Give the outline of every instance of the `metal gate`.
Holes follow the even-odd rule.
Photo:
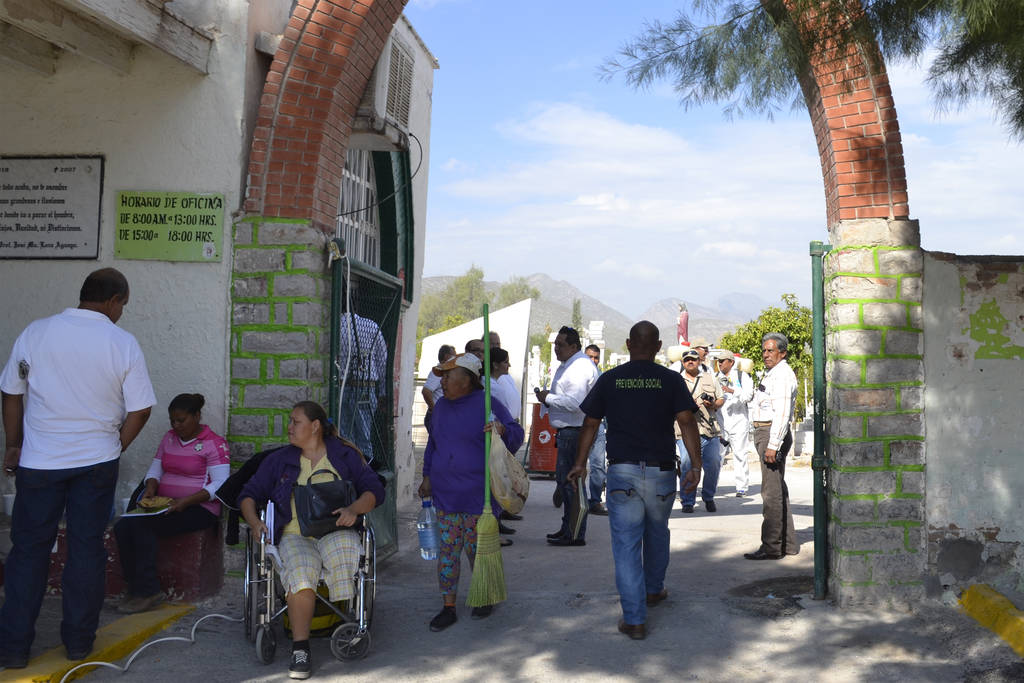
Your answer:
[[[333,302],[332,309],[339,312],[332,319],[336,344],[332,344],[332,393],[338,397],[331,402],[334,412],[333,418],[342,436],[356,444],[386,483],[386,501],[368,515],[375,531],[378,557],[383,558],[397,551],[397,527],[394,423],[395,389],[394,373],[397,333],[401,311],[402,281],[376,269],[343,257],[336,265]]]

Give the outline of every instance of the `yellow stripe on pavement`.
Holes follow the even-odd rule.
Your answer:
[[[1010,600],[988,585],[977,584],[969,587],[963,594],[960,601],[966,612],[985,627],[993,631],[1008,643],[1018,655],[1024,656],[1024,612],[1018,610]]]
[[[93,650],[85,661],[97,661],[114,662],[127,656],[152,635],[156,634],[196,608],[190,604],[168,604],[156,609],[120,618],[98,630]],[[0,682],[39,683],[58,683],[69,670],[83,663],[79,661],[74,662],[67,660],[64,646],[58,646],[31,660],[26,668],[0,671]],[[76,670],[68,680],[78,678],[98,667],[90,666]]]

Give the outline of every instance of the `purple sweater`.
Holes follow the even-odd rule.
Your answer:
[[[280,540],[282,531],[292,517],[291,508],[292,490],[300,472],[301,448],[289,445],[271,453],[263,461],[256,472],[245,484],[238,498],[239,503],[245,498],[253,498],[258,507],[272,500],[275,507],[275,522],[273,536],[275,542]],[[325,441],[327,458],[342,478],[352,482],[359,496],[368,490],[374,494],[377,507],[385,500],[385,489],[378,476],[365,462],[359,453],[336,438],[329,437]]]
[[[484,390],[479,390],[453,401],[445,397],[438,401],[433,412],[431,434],[424,454],[423,475],[430,477],[434,507],[444,512],[479,514],[483,509],[484,490],[485,438],[483,427],[485,423]],[[524,437],[523,428],[513,420],[507,410],[492,397],[492,412],[505,428],[503,440],[510,452],[515,453],[522,444]],[[497,513],[501,509],[495,503],[493,507]]]

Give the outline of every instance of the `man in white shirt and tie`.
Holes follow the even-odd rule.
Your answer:
[[[570,502],[574,493],[573,485],[566,478],[575,463],[580,430],[585,417],[580,406],[597,380],[599,372],[596,366],[583,352],[579,333],[571,327],[562,326],[554,342],[554,354],[561,363],[555,373],[549,390],[536,390],[536,397],[549,414],[550,424],[557,430],[556,441],[557,450],[556,481],[562,493],[563,513],[561,528],[548,536],[548,543],[557,546],[585,546],[586,519],[575,538],[570,532]]]

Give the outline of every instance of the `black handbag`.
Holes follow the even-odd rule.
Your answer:
[[[351,505],[357,498],[356,491],[352,483],[341,478],[331,470],[323,469],[312,472],[308,480],[312,480],[317,474],[332,474],[334,481],[319,483],[308,483],[304,485],[294,485],[293,494],[300,531],[303,536],[318,538],[337,530],[337,515],[333,514],[334,510]]]

